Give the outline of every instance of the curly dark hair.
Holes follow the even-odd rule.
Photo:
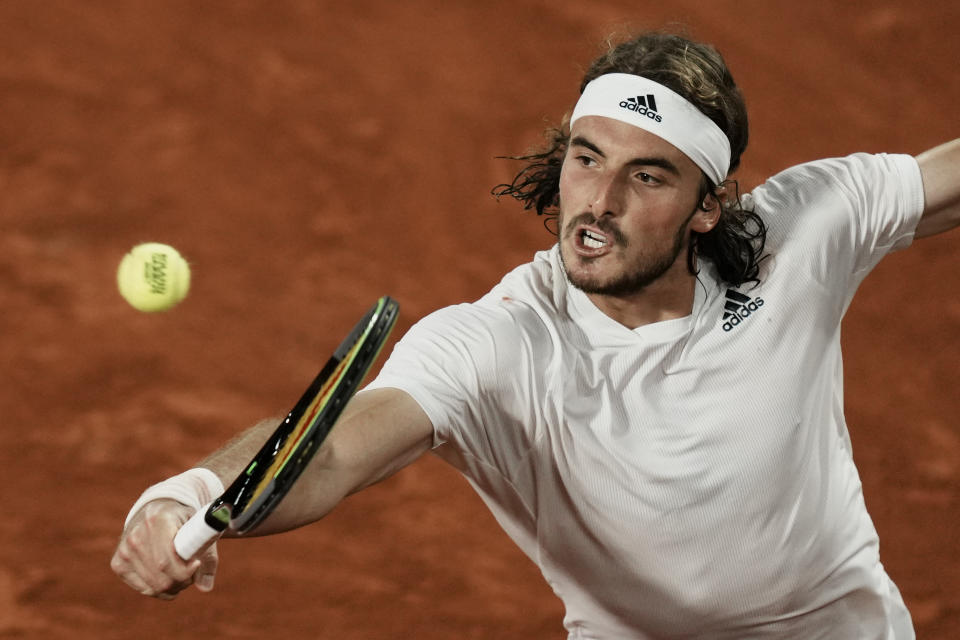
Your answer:
[[[748,117],[743,97],[720,53],[710,45],[694,42],[676,34],[648,32],[614,46],[592,63],[584,75],[580,89],[581,93],[589,82],[602,75],[612,73],[627,73],[645,77],[669,88],[693,104],[720,127],[729,140],[731,149],[730,173],[737,168],[748,141]],[[724,182],[726,195],[721,195],[717,185],[703,174],[699,203],[710,193],[716,195],[722,211],[715,227],[707,233],[692,232],[687,261],[691,273],[697,274],[697,256],[712,260],[722,281],[735,286],[748,282],[759,282],[759,265],[763,257],[767,228],[760,216],[742,206],[735,181]],[[547,129],[547,147],[541,151],[510,158],[527,163],[510,184],[497,185],[491,192],[498,197],[510,196],[522,202],[525,210],[535,209],[538,214],[554,219],[559,211],[559,183],[561,168],[569,140],[569,114],[561,127]]]

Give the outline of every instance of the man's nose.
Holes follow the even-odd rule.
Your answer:
[[[594,195],[590,204],[591,211],[595,217],[610,216],[618,217],[623,213],[624,189],[622,177],[619,172],[605,172],[597,178]]]

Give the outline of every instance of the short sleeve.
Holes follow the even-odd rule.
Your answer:
[[[889,252],[907,247],[911,243],[924,206],[922,179],[916,159],[908,155],[862,154],[817,161],[791,168],[773,177],[751,194],[748,201],[770,226],[768,250],[800,268],[821,283],[846,283],[844,297],[848,300],[864,277]]]
[[[855,272],[871,270],[883,256],[892,251],[905,248],[911,244],[916,227],[922,214],[924,202],[922,183],[918,164],[913,157],[905,155],[879,155],[857,154],[845,159],[838,169],[838,174],[846,190],[846,196],[857,211],[854,220],[856,232],[854,236]]]
[[[461,453],[508,473],[529,450],[538,424],[533,412],[532,394],[543,393],[542,360],[550,357],[552,350],[542,338],[542,325],[526,306],[518,303],[505,302],[501,305],[462,304],[437,311],[416,323],[396,345],[377,377],[366,388],[396,388],[408,393],[426,413],[434,427],[434,447],[449,444]]]
[[[375,380],[368,385],[367,389],[388,387],[403,390],[415,400],[429,417],[434,427],[434,446],[442,444],[447,440],[446,432],[450,425],[468,425],[476,422],[476,405],[481,392],[483,373],[487,368],[492,344],[491,337],[476,326],[470,331],[464,316],[469,315],[469,311],[452,307],[434,313],[417,322],[398,342]]]

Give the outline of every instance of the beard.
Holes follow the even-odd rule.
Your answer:
[[[699,208],[695,208],[674,233],[671,244],[661,249],[657,247],[645,250],[634,256],[626,263],[620,273],[611,277],[603,278],[577,273],[571,270],[564,257],[562,247],[562,240],[571,234],[580,222],[591,222],[611,237],[614,243],[620,250],[625,251],[629,248],[629,241],[613,223],[605,219],[596,221],[591,214],[581,214],[568,225],[567,230],[560,239],[561,244],[560,257],[565,274],[570,284],[584,293],[618,297],[638,293],[663,276],[674,264],[686,245],[685,239],[690,221]],[[579,256],[575,259],[588,263],[596,259]]]

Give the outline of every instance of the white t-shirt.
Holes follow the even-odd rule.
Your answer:
[[[435,452],[462,471],[506,531],[536,564],[565,605],[569,638],[788,638],[901,639],[914,637],[908,612],[879,560],[877,535],[865,507],[843,412],[840,322],[859,283],[886,252],[909,245],[924,204],[919,168],[910,156],[860,154],[796,166],[772,178],[746,198],[770,226],[760,284],[730,288],[719,282],[709,262],[702,267],[691,315],[630,330],[608,317],[566,281],[555,247],[515,270],[478,302],[445,308],[419,321],[400,342],[371,387],[391,387],[407,391],[427,413],[435,429]]]

